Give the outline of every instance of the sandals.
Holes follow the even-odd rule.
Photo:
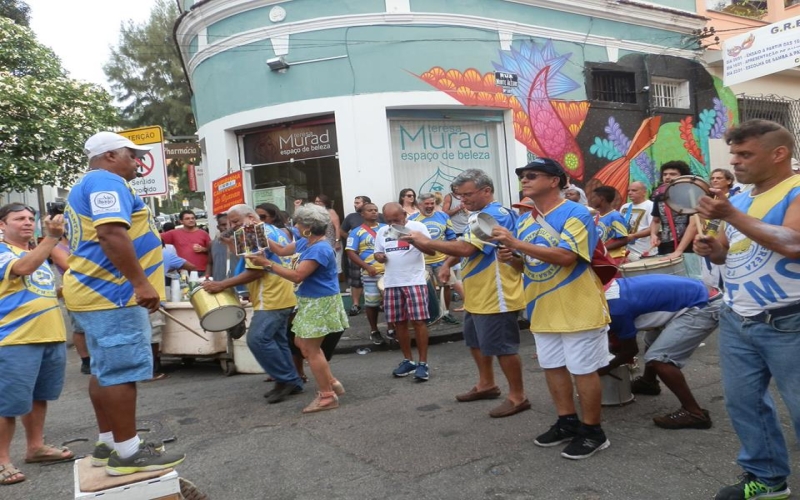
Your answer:
[[[318,392],[316,397],[307,407],[302,410],[302,413],[311,413],[335,409],[339,407],[338,398],[333,390],[329,392]]]
[[[337,380],[335,380],[331,383],[331,387],[336,396],[340,396],[345,394],[345,389],[341,382]]]
[[[32,457],[26,457],[24,461],[27,463],[40,463],[53,462],[72,459],[74,455],[67,447],[61,446],[57,446],[45,444],[37,450]]]
[[[0,485],[10,485],[19,483],[25,481],[26,479],[25,475],[17,468],[11,463],[5,464],[0,464]],[[15,477],[16,475],[16,479],[11,479]]]

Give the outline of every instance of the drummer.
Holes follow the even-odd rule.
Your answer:
[[[370,336],[374,345],[383,345],[385,341],[378,327],[378,314],[382,299],[382,294],[378,287],[378,282],[384,271],[384,265],[376,261],[374,257],[375,237],[378,230],[387,224],[380,223],[378,206],[370,202],[363,204],[360,208],[360,213],[363,218],[363,223],[359,226],[352,229],[348,236],[345,251],[350,261],[361,269],[361,281],[363,285],[365,306],[365,313],[370,326]]]
[[[265,395],[268,404],[274,404],[285,400],[288,396],[302,393],[304,384],[294,365],[288,342],[289,317],[297,303],[292,283],[253,264],[247,259],[245,272],[221,281],[206,281],[202,285],[207,292],[216,293],[243,284],[247,284],[254,311],[247,335],[247,344],[254,357],[267,374],[276,380],[274,388]],[[259,224],[260,220],[255,210],[247,205],[239,204],[228,210],[228,221],[231,228],[237,229],[247,225]],[[265,224],[267,238],[284,246],[290,243],[283,232],[271,225]],[[285,266],[290,265],[290,259],[266,252],[269,260],[278,265]]]
[[[628,242],[628,230],[624,219],[618,211],[614,210],[612,204],[618,194],[615,188],[608,186],[601,186],[594,189],[590,201],[590,205],[598,211],[597,224],[597,229],[600,237],[609,253],[609,256],[619,264],[623,262],[627,253],[626,246]]]
[[[610,334],[618,341],[615,356],[599,373],[606,374],[615,368],[630,361],[638,352],[636,337],[638,331],[645,330],[645,373],[633,381],[631,389],[634,394],[659,395],[661,390],[658,378],[672,391],[681,404],[681,408],[674,412],[653,419],[656,426],[667,429],[682,429],[686,428],[707,429],[713,426],[708,411],[700,407],[688,386],[681,369],[694,351],[718,326],[722,293],[713,288],[708,288],[698,281],[690,278],[660,274],[653,274],[617,279],[612,282],[605,293],[611,315]]]

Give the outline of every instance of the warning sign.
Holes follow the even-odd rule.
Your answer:
[[[119,132],[119,134],[126,137],[136,144],[150,146],[150,151],[142,158],[137,160],[139,167],[138,172],[142,175],[129,183],[140,197],[164,195],[168,194],[167,174],[166,163],[164,153],[163,133],[160,126],[153,126]]]

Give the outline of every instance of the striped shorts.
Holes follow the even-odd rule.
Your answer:
[[[428,291],[426,285],[414,285],[410,286],[387,288],[384,292],[384,306],[386,322],[423,321],[429,319],[428,308]]]

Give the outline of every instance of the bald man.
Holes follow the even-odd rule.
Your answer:
[[[653,202],[647,198],[648,190],[644,183],[636,181],[629,185],[629,197],[632,201],[622,206],[620,212],[625,220],[628,230],[628,248],[629,252],[628,259],[634,261],[642,257],[656,254],[657,250],[650,247],[650,225],[652,221],[652,214]]]

